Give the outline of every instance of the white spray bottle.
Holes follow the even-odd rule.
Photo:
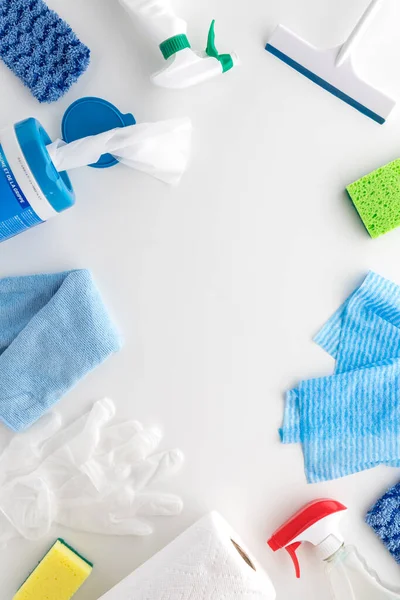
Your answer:
[[[121,5],[126,9],[133,19],[138,21],[158,45],[168,64],[165,68],[151,76],[153,83],[162,87],[176,89],[181,89],[195,85],[226,72],[238,63],[237,54],[219,54],[215,46],[214,20],[211,24],[208,36],[206,52],[196,52],[192,50],[187,35],[187,23],[175,15],[169,0],[120,0]]]
[[[308,542],[314,546],[319,556],[326,564],[326,572],[329,579],[334,600],[400,600],[400,593],[396,592],[383,584],[376,573],[370,569],[355,547],[345,545],[344,540],[339,529],[340,520],[347,509],[344,505],[334,500],[323,499],[314,501],[304,507],[276,531],[267,542],[273,551],[284,549],[288,552],[294,563],[297,578],[300,578],[300,567],[296,552],[302,543]]]

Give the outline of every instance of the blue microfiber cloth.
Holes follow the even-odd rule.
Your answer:
[[[335,375],[302,382],[297,389],[290,391],[287,395],[281,438],[283,443],[303,443],[306,476],[309,482],[323,481],[339,477],[381,464],[400,466],[399,442],[400,438],[398,389],[400,365],[400,287],[371,271],[361,285],[332,317],[317,336],[316,341],[336,359]]]
[[[112,323],[96,286],[88,270],[77,270],[58,274],[11,277],[0,280],[0,421],[15,431],[20,431],[31,425],[83,377],[121,347],[121,340]]]
[[[381,497],[366,515],[366,522],[375,532],[392,555],[396,562],[400,564],[400,484],[396,484]]]
[[[4,62],[22,81],[40,102],[52,102],[57,100],[65,94],[87,68],[90,60],[90,51],[85,45],[81,43],[68,24],[64,21],[41,0],[0,0],[0,57]]]

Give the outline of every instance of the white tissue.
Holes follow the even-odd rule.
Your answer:
[[[109,592],[102,596],[100,600],[162,600],[166,598],[184,600],[225,600],[229,599],[242,600],[274,600],[276,595],[269,577],[250,555],[238,536],[218,513],[211,513],[191,527],[169,545],[140,567]]]
[[[189,118],[182,118],[150,123],[143,123],[122,128],[118,128],[96,135],[87,137],[67,144],[60,139],[47,146],[52,161],[57,170],[61,172],[95,163],[104,153],[110,153],[122,163],[132,168],[146,173],[162,181],[174,185],[178,184],[187,166],[190,152],[192,125]]]

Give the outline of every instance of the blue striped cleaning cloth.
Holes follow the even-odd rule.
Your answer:
[[[371,271],[366,277],[360,287],[356,289],[327,322],[314,338],[315,342],[329,354],[334,358],[337,358],[341,337],[344,318],[356,310],[361,306],[370,310],[385,320],[397,327],[400,327],[400,287],[393,282],[384,278],[378,274]]]
[[[302,382],[297,389],[288,391],[281,437],[283,443],[303,443],[306,476],[309,482],[318,482],[340,477],[384,463],[393,466],[400,466],[399,444],[400,440],[398,387],[400,370],[400,287],[376,274],[370,272],[360,287],[355,291],[332,317],[315,338],[318,344],[336,358],[335,375]]]

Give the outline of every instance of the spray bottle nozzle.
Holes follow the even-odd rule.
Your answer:
[[[320,499],[306,505],[278,529],[274,533],[268,541],[268,545],[275,552],[280,549],[285,549],[289,554],[294,564],[296,577],[300,579],[300,566],[296,552],[302,543],[308,542],[319,548],[321,559],[325,560],[334,554],[343,544],[343,539],[339,530],[339,522],[343,514],[347,509],[343,504],[331,499]]]
[[[223,73],[229,70],[234,67],[234,60],[230,54],[219,54],[215,44],[215,20],[212,20],[208,34],[206,53],[209,56],[217,59],[221,64]]]

